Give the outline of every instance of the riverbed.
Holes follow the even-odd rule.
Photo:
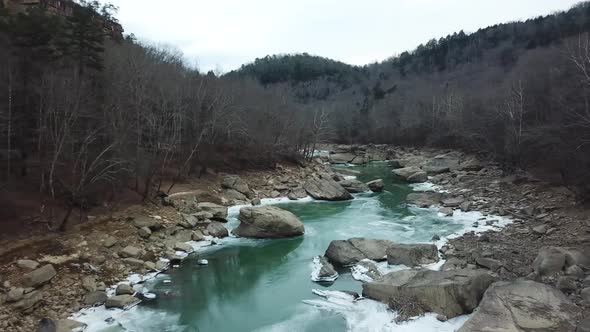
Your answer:
[[[446,322],[438,322],[432,314],[417,320],[399,325],[393,322],[395,315],[382,304],[368,300],[354,302],[338,291],[351,291],[361,293],[361,282],[354,279],[349,269],[340,270],[338,279],[331,283],[316,283],[311,280],[313,258],[324,253],[331,241],[359,237],[391,240],[400,243],[431,243],[435,235],[441,239],[434,242],[440,247],[449,238],[471,230],[483,231],[490,227],[480,226],[476,229],[472,224],[477,220],[492,219],[475,212],[464,213],[457,211],[453,217],[444,217],[435,209],[419,209],[405,204],[405,196],[414,190],[433,189],[428,185],[411,186],[394,179],[387,164],[376,164],[349,169],[359,172],[357,178],[365,182],[381,177],[385,183],[385,192],[357,194],[354,200],[342,202],[320,202],[309,199],[293,202],[282,200],[266,200],[264,204],[277,204],[298,216],[305,225],[305,235],[296,239],[274,240],[257,240],[226,238],[218,245],[208,247],[189,257],[182,265],[156,277],[145,286],[157,296],[155,300],[145,302],[129,311],[118,313],[115,324],[129,331],[215,331],[222,332],[245,331],[303,331],[307,332],[344,331],[452,331],[461,326],[467,317],[459,317]],[[227,226],[230,230],[238,225],[237,214],[240,207],[231,207]],[[403,266],[389,266],[381,262],[380,267],[385,272],[407,268]],[[96,328],[91,331],[116,331],[122,328]],[[443,262],[426,267],[437,270]],[[500,218],[499,227],[510,221]],[[208,265],[199,264],[202,259],[207,259]]]

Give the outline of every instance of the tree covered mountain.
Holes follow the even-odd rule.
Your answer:
[[[567,183],[587,183],[576,187],[583,192],[589,192],[590,177],[582,171],[590,166],[590,123],[587,109],[589,62],[590,3],[582,2],[569,10],[527,20],[495,25],[469,34],[462,31],[418,46],[415,50],[401,53],[382,62],[367,65],[361,68],[340,65],[337,74],[332,71],[333,62],[321,57],[306,57],[308,68],[313,68],[314,75],[305,75],[305,80],[293,78],[292,72],[301,68],[297,60],[305,55],[274,56],[243,66],[236,74],[261,79],[260,72],[273,73],[273,79],[262,81],[267,85],[288,84],[299,101],[321,112],[330,121],[321,138],[346,143],[386,143],[456,147],[485,152],[494,156],[507,167],[526,167],[535,169],[546,178]],[[334,77],[347,84],[334,84]]]

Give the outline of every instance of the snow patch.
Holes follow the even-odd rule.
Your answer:
[[[319,275],[322,268],[322,265],[320,261],[320,258],[316,256],[316,257],[313,258],[311,265],[312,272],[311,273],[311,280],[315,282],[332,282],[336,280],[339,276],[338,272],[334,275],[327,277],[320,277]]]
[[[338,313],[345,319],[347,327],[347,331],[396,332],[434,331],[441,332],[453,332],[460,328],[470,316],[460,316],[449,320],[445,322],[441,322],[436,319],[436,314],[430,314],[399,324],[395,322],[396,314],[390,310],[386,305],[369,299],[359,298],[347,293],[336,291],[313,290],[313,293],[322,299],[315,299],[302,301],[305,303],[319,309]]]

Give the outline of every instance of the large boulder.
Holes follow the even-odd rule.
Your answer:
[[[197,192],[183,192],[179,193],[170,194],[166,199],[166,204],[174,206],[179,212],[189,214],[194,213],[199,211],[198,204],[196,197]]]
[[[308,194],[314,198],[318,200],[335,201],[340,201],[353,199],[353,196],[343,187],[338,183],[332,179],[327,177],[321,178],[317,176],[314,176],[305,183],[303,187]]]
[[[386,251],[389,246],[393,245],[392,241],[357,238],[353,238],[348,240],[335,240],[331,242],[325,253],[325,257],[332,263],[338,266],[348,266],[353,265],[364,259],[369,259],[377,261],[384,261],[386,258]]]
[[[428,207],[439,204],[443,194],[432,192],[417,192],[415,193],[411,193],[407,195],[406,200],[409,204],[416,205],[423,208]]]
[[[44,299],[44,295],[42,291],[37,290],[24,294],[23,298],[19,301],[14,304],[14,308],[19,311],[21,311],[25,313],[29,313],[42,303]]]
[[[408,167],[395,169],[392,172],[396,175],[402,179],[406,181],[415,183],[426,182],[428,179],[427,174],[423,170],[416,166],[412,166]]]
[[[198,206],[201,211],[209,212],[213,215],[212,219],[225,222],[228,215],[228,211],[227,207],[223,206],[213,203],[205,202],[201,202],[203,203],[198,203]]]
[[[304,188],[298,187],[297,188],[291,189],[287,196],[290,200],[295,200],[302,199],[308,197],[308,195]]]
[[[363,284],[363,296],[386,303],[393,298],[415,298],[434,312],[451,318],[470,313],[477,307],[488,286],[494,282],[494,278],[486,272],[477,270],[457,270],[443,271],[421,270],[404,270],[390,273],[376,281]]]
[[[540,251],[533,263],[533,268],[539,275],[544,276],[555,275],[561,272],[563,269],[566,261],[565,254],[560,248],[554,247],[543,247]]]
[[[526,280],[518,280],[507,282],[498,282],[489,287],[473,316],[460,328],[458,332],[519,331],[575,331],[576,314],[579,310],[562,292],[548,285]]]
[[[354,165],[363,165],[369,162],[369,160],[368,156],[364,155],[357,155],[350,163]]]
[[[158,220],[145,216],[140,216],[135,218],[134,217],[133,224],[134,226],[139,229],[146,228],[153,232],[153,231],[157,231],[163,228],[162,222]]]
[[[458,153],[452,152],[449,153],[435,156],[434,158],[429,161],[426,166],[429,167],[443,168],[447,168],[451,170],[457,170],[461,156]]]
[[[356,157],[356,155],[352,153],[336,153],[330,155],[329,158],[330,163],[335,164],[347,164],[353,161]]]
[[[128,294],[124,295],[118,295],[110,297],[106,300],[105,305],[106,308],[115,308],[124,309],[140,301],[132,295],[126,295]]]
[[[335,240],[330,243],[328,248],[325,253],[325,257],[332,263],[338,266],[350,266],[358,262],[363,259],[365,259],[365,255],[358,249],[346,240]]]
[[[222,223],[216,222],[212,222],[207,226],[207,230],[208,234],[214,237],[220,238],[224,238],[228,236],[229,236],[229,234],[228,230]]]
[[[56,320],[49,318],[44,318],[40,320],[39,325],[36,331],[39,332],[62,332],[81,331],[85,330],[86,324],[76,321],[68,319],[64,319]]]
[[[105,291],[94,291],[89,293],[84,297],[83,302],[85,305],[92,306],[96,306],[101,305],[105,303],[108,297]]]
[[[470,160],[462,161],[459,165],[459,169],[463,171],[480,171],[483,167],[480,162],[476,159],[468,159]]]
[[[385,261],[387,258],[387,249],[391,246],[395,244],[388,240],[373,239],[359,238],[352,238],[347,241],[350,243],[356,248],[364,254],[365,258],[375,261]]]
[[[450,171],[449,167],[441,166],[436,166],[426,165],[428,166],[423,166],[422,169],[424,171],[429,175],[436,175],[450,172]]]
[[[433,244],[396,244],[387,248],[387,260],[389,265],[405,265],[411,267],[419,266],[425,264],[437,263],[439,260],[437,247]]]
[[[22,283],[24,287],[31,287],[36,288],[41,286],[49,282],[52,278],[56,276],[57,272],[51,264],[47,264],[42,267],[35,270],[25,275]]]
[[[360,181],[353,179],[347,179],[349,180],[344,180],[339,182],[340,185],[345,188],[348,192],[353,193],[361,193],[365,192],[370,191],[369,186],[364,183]]]
[[[222,183],[222,187],[226,189],[233,190],[234,190],[246,196],[251,195],[251,191],[248,184],[242,179],[239,176],[231,175],[223,178]]]
[[[543,247],[534,261],[533,266],[534,270],[541,276],[551,276],[559,274],[564,270],[572,266],[578,266],[584,269],[590,269],[590,248],[586,247],[575,248],[571,247],[566,248],[562,247]]]
[[[372,192],[382,192],[384,189],[384,181],[381,179],[377,179],[366,183],[369,188]]]
[[[237,228],[233,230],[234,234],[241,237],[256,238],[281,238],[298,236],[304,234],[304,225],[295,215],[290,212],[274,206],[263,206],[261,207],[245,207],[240,210],[239,216],[240,224]]]
[[[225,189],[223,193],[224,197],[225,197],[230,200],[237,201],[246,201],[248,200],[247,196],[241,193],[234,189]]]

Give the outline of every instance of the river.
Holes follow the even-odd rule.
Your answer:
[[[223,245],[210,247],[190,257],[179,267],[160,275],[147,285],[157,296],[156,300],[144,303],[119,317],[117,321],[129,331],[197,331],[201,332],[268,331],[335,332],[352,331],[454,331],[467,317],[460,317],[445,323],[438,322],[431,314],[414,322],[398,325],[392,322],[394,315],[383,305],[369,300],[352,303],[337,298],[325,300],[315,295],[311,290],[361,292],[361,282],[354,279],[348,270],[342,270],[338,279],[331,284],[313,282],[310,277],[313,257],[323,254],[332,240],[359,237],[386,239],[401,243],[429,243],[434,235],[440,236],[439,247],[448,238],[472,229],[473,222],[484,217],[476,212],[456,213],[454,217],[443,217],[434,209],[419,209],[407,206],[404,201],[407,194],[417,189],[395,180],[386,164],[376,164],[353,168],[359,171],[358,179],[365,182],[381,177],[385,183],[385,192],[358,194],[353,201],[339,202],[318,202],[309,200],[281,203],[280,207],[289,210],[299,217],[305,225],[305,235],[299,238],[280,240],[255,240],[228,238],[223,241]],[[228,229],[238,226],[237,214],[239,207],[230,208]],[[390,267],[380,264],[384,270],[400,269],[405,267]],[[209,264],[205,266],[197,264],[200,259],[206,259]]]

